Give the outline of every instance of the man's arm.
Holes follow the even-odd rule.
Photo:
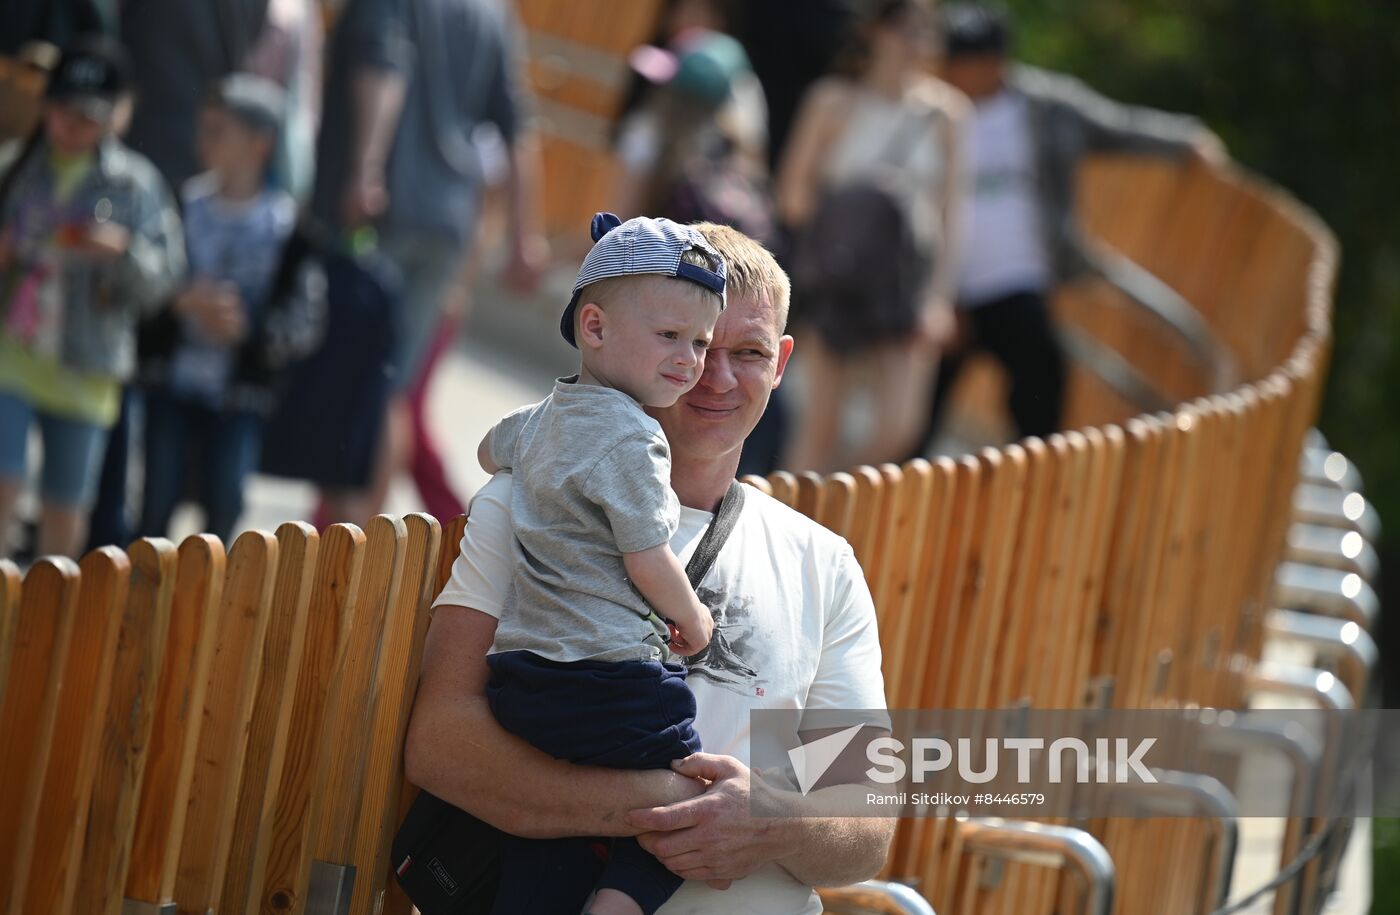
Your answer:
[[[884,864],[897,822],[890,818],[810,817],[788,818],[751,816],[750,802],[750,770],[732,757],[698,753],[672,766],[679,773],[713,782],[702,796],[667,807],[633,811],[628,816],[628,824],[647,830],[638,841],[672,871],[688,879],[724,882],[745,878],[768,862],[776,862],[801,883],[811,886],[843,886],[873,877]]]
[[[1108,98],[1078,79],[1062,74],[1053,74],[1027,68],[1017,68],[1017,81],[1032,93],[1047,99],[1069,113],[1079,121],[1091,150],[1103,152],[1122,152],[1182,158],[1216,158],[1224,151],[1219,139],[1196,118],[1141,106],[1128,105]]]
[[[489,672],[485,659],[498,622],[491,615],[466,607],[442,606],[437,609],[425,644],[421,677],[405,745],[405,770],[408,780],[510,834],[533,838],[585,835],[631,835],[639,830],[624,822],[624,812],[643,803],[662,805],[692,797],[700,790],[696,782],[665,771],[623,771],[575,765],[553,758],[502,728],[492,714],[485,693]]]

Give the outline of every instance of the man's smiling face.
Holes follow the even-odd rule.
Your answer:
[[[732,454],[736,461],[742,443],[764,413],[770,394],[780,383],[794,340],[780,334],[774,309],[767,296],[734,295],[716,323],[712,341],[706,352],[704,371],[698,383],[669,408],[647,410],[662,426],[675,459],[691,461],[712,461]]]

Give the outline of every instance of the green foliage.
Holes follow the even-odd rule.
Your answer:
[[[1009,0],[1017,21],[1017,55],[1028,62],[1078,75],[1111,97],[1202,116],[1243,165],[1280,185],[1318,212],[1340,239],[1343,265],[1336,294],[1334,351],[1320,425],[1332,444],[1356,461],[1383,522],[1400,531],[1400,180],[1400,4],[1383,0]],[[1374,915],[1400,914],[1400,820],[1374,820]],[[1385,579],[1400,581],[1400,536],[1379,545]],[[1400,625],[1387,620],[1381,655],[1387,657]],[[1400,675],[1391,674],[1388,706],[1400,697]]]
[[[1400,309],[1400,100],[1400,4],[1340,0],[1012,0],[1018,24],[1018,55],[1033,63],[1074,73],[1116,98],[1200,115],[1226,142],[1236,159],[1281,185],[1317,211],[1339,236],[1344,266],[1337,293],[1336,342],[1322,425],[1332,443],[1357,461],[1383,519],[1400,524],[1400,396]]]

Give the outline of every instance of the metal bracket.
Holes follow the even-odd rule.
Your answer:
[[[1083,915],[1109,915],[1113,908],[1116,880],[1116,872],[1111,858],[1102,844],[1087,832],[1075,828],[995,818],[969,818],[960,821],[965,849],[976,854],[1052,867],[1068,864],[1085,882],[1086,890]]]
[[[1218,779],[1206,775],[1155,768],[1151,771],[1158,782],[1125,784],[1116,789],[1128,803],[1147,815],[1158,814],[1189,816],[1204,816],[1217,824],[1214,846],[1214,864],[1207,863],[1206,872],[1210,879],[1205,882],[1201,911],[1213,911],[1225,905],[1228,900],[1238,839],[1238,824],[1239,810],[1237,799]]]
[[[1359,532],[1330,526],[1296,522],[1290,526],[1287,538],[1286,555],[1289,561],[1354,573],[1369,581],[1375,580],[1379,567],[1379,558],[1374,548]]]
[[[312,864],[305,911],[306,915],[348,915],[350,908],[356,873],[354,865],[338,865],[315,859]]]
[[[122,902],[121,915],[177,915],[178,909],[176,902],[155,903],[124,898]]]
[[[1369,631],[1374,631],[1380,615],[1379,599],[1368,583],[1358,574],[1292,562],[1283,562],[1276,568],[1274,580],[1274,603],[1282,608],[1308,611],[1353,621]]]
[[[853,885],[823,892],[823,902],[828,912],[850,915],[937,915],[930,903],[911,887],[905,884],[876,880],[871,880]]]
[[[1269,614],[1265,623],[1267,635],[1274,638],[1303,644],[1312,649],[1326,661],[1337,665],[1338,673],[1351,695],[1359,705],[1364,705],[1370,688],[1371,676],[1378,662],[1378,648],[1369,633],[1356,623],[1299,611],[1276,609]]]
[[[1294,521],[1356,531],[1371,543],[1378,542],[1381,532],[1381,526],[1377,512],[1360,492],[1348,491],[1330,485],[1302,482],[1294,488],[1292,503]]]

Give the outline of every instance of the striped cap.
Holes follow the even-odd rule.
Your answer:
[[[723,302],[725,282],[725,268],[723,259],[698,230],[663,218],[636,217],[624,223],[613,213],[599,212],[592,218],[591,231],[595,244],[583,263],[572,290],[573,294],[561,317],[560,329],[565,341],[577,348],[573,327],[574,315],[582,288],[600,280],[624,276],[654,274],[682,278],[699,284],[718,294]],[[709,255],[717,265],[716,271],[682,261],[682,255],[689,249],[698,249]]]

